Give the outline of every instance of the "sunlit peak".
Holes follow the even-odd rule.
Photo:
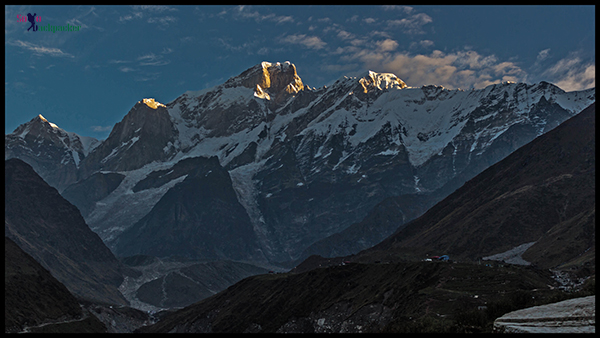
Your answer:
[[[58,129],[59,127],[55,124],[50,122],[44,117],[40,114],[39,113],[38,117],[42,122],[46,122],[47,123],[53,128]]]
[[[165,105],[156,101],[152,98],[148,98],[150,99],[143,99],[142,103],[146,104],[149,107],[155,109],[157,109],[159,106],[166,107]]]

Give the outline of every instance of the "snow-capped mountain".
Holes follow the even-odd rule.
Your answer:
[[[95,138],[78,135],[72,132],[67,132],[45,118],[40,114],[28,122],[17,127],[13,133],[5,135],[5,159],[14,158],[19,158],[31,165],[42,178],[60,191],[69,185],[77,181],[77,171],[81,162],[100,142]]]
[[[227,186],[230,181],[238,201],[247,213],[264,259],[274,262],[296,259],[312,244],[340,232],[364,218],[373,207],[388,196],[435,193],[450,182],[459,185],[536,137],[553,128],[595,101],[595,89],[568,93],[549,83],[507,83],[492,85],[480,90],[449,90],[439,86],[410,87],[393,74],[368,72],[356,77],[342,77],[329,87],[313,88],[303,84],[293,64],[262,62],[220,85],[200,91],[189,91],[166,105],[147,98],[137,103],[105,140],[78,165],[80,182],[69,188],[74,190],[92,175],[122,175],[120,183],[106,195],[90,202],[86,221],[116,253],[132,253],[122,245],[134,239],[118,237],[145,232],[144,239],[152,236],[149,224],[161,224],[160,219],[171,219],[172,223],[162,225],[176,231],[180,220],[190,215],[180,212],[185,205],[164,201],[170,189],[197,182],[186,177],[200,175],[188,166],[175,167],[179,161],[193,157],[218,157],[218,165],[229,175],[218,180]],[[217,222],[201,231],[223,232],[227,227]],[[222,211],[238,209],[233,202],[225,198]],[[152,244],[148,241],[137,248],[140,253],[150,253]],[[180,236],[180,248],[189,237]],[[382,236],[390,235],[389,230],[382,231]],[[191,254],[182,250],[181,255]]]

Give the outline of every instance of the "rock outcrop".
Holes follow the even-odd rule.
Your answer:
[[[595,333],[595,296],[587,296],[589,297],[576,298],[550,304],[522,309],[505,314],[494,321],[494,330],[498,332],[509,333]]]
[[[295,66],[288,61],[282,63],[278,62],[274,64],[268,62],[264,62],[249,69],[238,76],[231,79],[225,83],[225,86],[230,86],[232,87],[240,85],[247,88],[255,89],[255,96],[270,100],[272,99],[275,104],[280,104],[291,95],[295,94],[304,89],[304,85],[301,79],[297,74]]]

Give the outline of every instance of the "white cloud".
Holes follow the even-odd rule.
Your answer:
[[[424,13],[418,13],[407,18],[391,20],[386,21],[389,28],[398,27],[403,28],[403,32],[407,34],[424,34],[422,27],[426,24],[433,22],[433,19],[428,15]]]
[[[74,18],[70,20],[67,20],[67,23],[73,26],[82,26],[80,27],[84,29],[89,27],[87,25],[83,23],[79,20],[75,18]]]
[[[346,21],[349,22],[354,22],[358,21],[359,16],[357,15],[353,15],[353,16],[347,19]]]
[[[169,24],[177,21],[176,17],[170,15],[162,16],[150,16],[153,15],[159,15],[165,13],[178,11],[178,9],[173,7],[165,6],[135,5],[131,6],[132,12],[128,14],[119,17],[119,22],[125,22],[133,20],[140,19],[147,17],[146,22],[153,24],[159,24],[159,28],[165,29]]]
[[[382,52],[391,51],[395,50],[399,45],[397,42],[391,39],[386,39],[382,41],[377,41],[376,44],[378,48],[378,50]]]
[[[423,48],[428,48],[434,46],[434,42],[430,40],[422,40],[418,42],[412,42],[410,45],[411,48],[419,47],[419,46]]]
[[[387,11],[390,10],[397,10],[402,11],[408,14],[412,13],[414,10],[414,8],[409,6],[395,5],[383,5],[382,8]]]
[[[326,43],[316,36],[308,36],[304,34],[292,34],[294,35],[289,35],[281,39],[281,42],[293,44],[298,44],[303,45],[308,48],[315,49],[321,49],[325,47]]]
[[[539,52],[537,57],[537,61],[542,61],[548,57],[551,49],[549,48],[547,49],[545,49]]]
[[[542,76],[547,78],[553,83],[565,91],[570,91],[581,90],[595,87],[595,62],[585,62],[575,53],[571,53],[570,55],[560,60],[550,68],[542,73]]]
[[[160,12],[158,13],[177,11],[177,8],[161,5],[135,5],[131,8],[153,12]]]
[[[255,20],[256,22],[269,21],[275,22],[277,24],[287,23],[291,23],[295,21],[292,16],[278,15],[272,13],[266,14],[262,14],[255,10],[253,11],[249,9],[249,6],[240,5],[230,10],[234,18],[251,19]],[[223,15],[227,14],[229,10],[225,10],[219,14]]]
[[[384,31],[380,31],[374,30],[369,33],[370,36],[374,37],[378,36],[386,38],[390,38],[392,37],[389,33]]]
[[[484,56],[472,50],[447,53],[437,50],[429,54],[410,54],[406,52],[393,53],[364,48],[353,52],[348,50],[340,51],[348,53],[341,56],[341,60],[348,61],[358,60],[363,63],[363,67],[378,72],[390,72],[395,74],[410,86],[417,87],[424,85],[441,85],[450,89],[461,88],[465,89],[474,88],[479,89],[491,84],[507,81],[521,81],[527,75],[519,66],[511,62],[501,62],[493,55]]]
[[[104,132],[109,131],[114,127],[110,126],[91,126],[92,131],[97,132]]]
[[[377,21],[376,19],[369,17],[362,20],[364,21],[364,22],[368,24],[371,24]]]
[[[222,38],[216,38],[216,40],[220,42],[227,50],[235,52],[241,52],[239,51],[245,50],[250,54],[251,54],[253,49],[258,43],[257,41],[245,41],[241,44],[237,45],[234,45],[226,41]]]
[[[114,60],[109,60],[108,63],[114,64],[127,63],[131,63],[131,61],[123,60],[116,60],[112,59]]]
[[[170,16],[166,16],[164,17],[154,17],[148,18],[147,22],[150,23],[157,23],[164,26],[168,26],[169,24],[177,21],[178,20],[174,17]]]
[[[124,22],[129,21],[135,19],[140,19],[143,17],[143,13],[141,12],[134,12],[134,13],[123,15],[125,16],[120,16],[119,19],[120,22]]]
[[[344,40],[352,39],[356,36],[355,35],[344,30],[340,30],[337,35],[340,38]]]
[[[136,59],[139,63],[140,66],[159,66],[166,65],[170,63],[170,61],[166,60],[164,60],[162,55],[155,55],[155,54],[151,52],[149,53],[141,56]]]
[[[135,81],[143,81],[141,82],[148,81],[152,81],[158,79],[158,78],[161,73],[159,72],[142,72],[144,73],[140,73],[137,77],[134,78]]]
[[[72,54],[65,52],[58,48],[45,47],[28,42],[19,40],[14,40],[7,43],[28,50],[32,51],[36,55],[40,55],[38,56],[46,55],[54,57],[62,57],[75,58]]]

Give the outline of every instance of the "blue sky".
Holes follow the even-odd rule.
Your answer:
[[[167,104],[186,91],[213,87],[263,61],[276,62],[290,61],[295,64],[299,75],[305,84],[315,88],[326,85],[345,75],[356,75],[368,70],[394,73],[412,87],[434,84],[452,89],[482,88],[490,84],[506,81],[534,83],[544,80],[555,84],[568,91],[595,87],[595,6],[5,6],[5,134],[40,114],[65,130],[101,139],[107,137],[112,127],[123,118],[137,101],[150,97]],[[79,31],[66,32],[26,31],[31,24],[17,19],[30,13],[38,16],[38,26],[81,26]]]

